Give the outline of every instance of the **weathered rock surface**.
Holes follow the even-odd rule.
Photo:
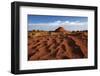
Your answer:
[[[46,36],[44,31],[44,34],[40,32],[40,37],[38,34],[38,36],[33,34],[32,36],[32,32],[29,33],[28,40],[28,60],[44,60],[59,59],[72,59],[87,58],[88,56],[88,50],[87,46],[88,42],[87,44],[88,39],[86,38],[88,38],[87,31],[83,32],[85,31],[76,32],[72,33],[74,32],[66,33],[69,32],[63,29],[65,28],[59,27],[59,28],[55,30],[56,31],[49,33],[51,32],[46,32]],[[38,33],[39,35],[39,32]]]

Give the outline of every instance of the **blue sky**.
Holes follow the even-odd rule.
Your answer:
[[[28,15],[28,30],[39,30],[52,31],[58,28],[59,27],[63,27],[67,30],[73,31],[74,30],[87,30],[87,28],[88,18],[86,17],[70,16],[56,16],[42,15]]]

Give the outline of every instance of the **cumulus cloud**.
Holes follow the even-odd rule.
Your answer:
[[[28,25],[29,29],[30,30],[34,30],[32,29],[37,30],[39,30],[52,31],[58,28],[59,27],[63,27],[67,30],[73,31],[74,30],[87,30],[87,22],[73,21],[63,21],[57,20],[59,21],[56,21],[48,23],[33,23]]]
[[[54,26],[58,26],[63,23],[62,22],[62,21],[59,20],[51,23],[48,23],[48,25]]]

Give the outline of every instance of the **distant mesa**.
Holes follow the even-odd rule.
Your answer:
[[[66,30],[63,28],[63,27],[59,27],[54,31],[57,32],[70,32]]]

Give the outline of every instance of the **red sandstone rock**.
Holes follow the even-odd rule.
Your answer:
[[[87,36],[88,38],[87,32],[76,32],[68,34],[69,31],[64,30],[64,28],[60,27],[59,28],[54,31],[55,32],[49,33],[46,32],[46,36],[44,31],[44,35],[42,31],[43,36],[31,35],[28,37],[28,60],[44,60],[59,59],[74,59],[83,58],[87,58],[88,56],[87,39],[88,41]]]

